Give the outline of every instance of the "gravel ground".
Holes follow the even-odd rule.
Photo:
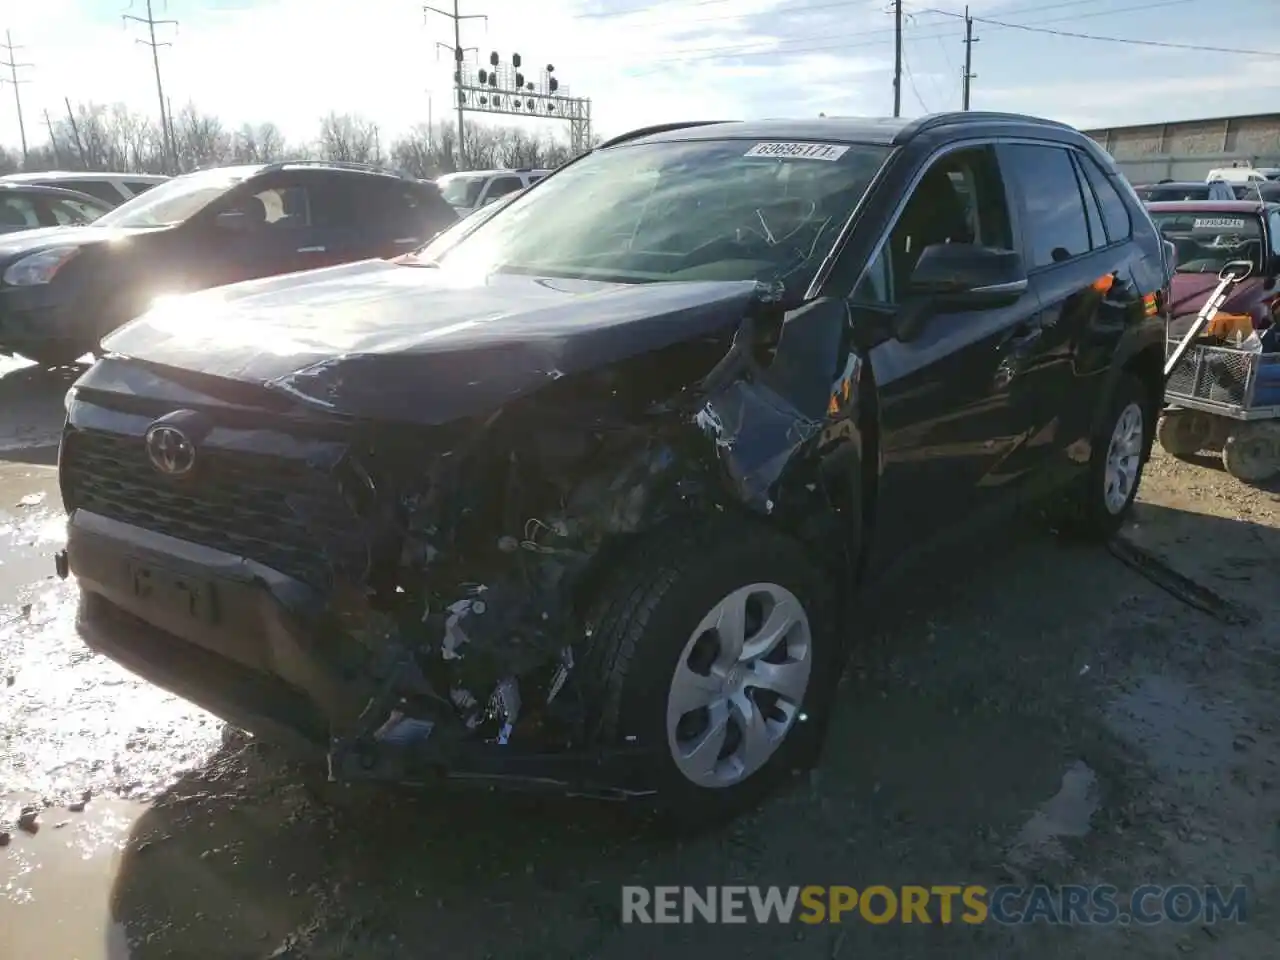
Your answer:
[[[213,719],[80,649],[69,629],[73,587],[46,579],[58,521],[57,493],[39,431],[17,429],[0,466],[0,536],[0,828],[12,835],[0,855],[0,955],[14,960],[198,958],[630,958],[780,957],[1026,958],[1191,957],[1271,960],[1280,931],[1275,909],[1280,655],[1275,637],[1280,561],[1280,495],[1239,485],[1214,464],[1153,460],[1123,560],[1104,549],[1067,546],[1034,526],[897,588],[863,618],[822,764],[744,819],[696,840],[673,841],[607,805],[477,793],[317,792],[308,777],[257,744],[223,735]],[[917,884],[1010,883],[1243,883],[1249,888],[1249,922],[1243,925],[1126,927],[874,926],[624,926],[620,919],[621,884]],[[15,823],[25,804],[37,808],[38,834],[23,832]],[[53,383],[47,404],[22,394],[42,418],[66,386]]]

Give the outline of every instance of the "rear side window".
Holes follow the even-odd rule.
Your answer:
[[[485,195],[486,201],[506,195],[524,188],[524,184],[519,176],[503,176],[493,178]]]
[[[93,196],[110,204],[114,207],[122,203],[124,198],[120,192],[110,182],[94,180],[85,181],[62,181],[56,185]]]
[[[1026,228],[1029,260],[1032,268],[1062,263],[1090,252],[1090,244],[1087,217],[1080,186],[1069,154],[1065,148],[1038,145],[1012,144],[1002,148],[1001,165],[1016,171],[1016,180],[1023,193],[1027,217]]]
[[[0,229],[12,230],[39,227],[41,225],[35,205],[28,198],[17,196],[0,197]]]
[[[1083,171],[1101,210],[1103,221],[1108,239],[1112,244],[1130,238],[1132,234],[1132,223],[1128,207],[1121,195],[1111,180],[1093,159],[1083,154],[1077,154],[1077,161]]]
[[[106,210],[92,206],[85,202],[60,198],[47,198],[42,199],[47,222],[59,225],[75,225],[89,223],[101,216]]]
[[[380,234],[386,234],[391,239],[417,238],[424,241],[458,220],[455,209],[445,201],[436,186],[372,176],[361,187],[360,211],[365,224]]]
[[[360,206],[363,199],[351,179],[339,176],[331,176],[308,183],[306,190],[310,205],[311,225],[320,228],[342,230],[354,230],[361,224]]]
[[[143,193],[155,186],[155,183],[147,181],[123,181],[124,186],[134,195]]]
[[[1108,245],[1108,240],[1097,201],[1092,190],[1084,178],[1085,176],[1080,167],[1080,159],[1077,154],[1074,165],[1086,212],[1091,244],[1091,249],[1100,249]]]

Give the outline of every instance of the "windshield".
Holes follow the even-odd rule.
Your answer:
[[[109,208],[97,205],[92,205],[86,201],[56,197],[49,200],[48,205],[49,211],[59,225],[83,225],[99,219]]]
[[[1210,186],[1207,182],[1203,184],[1191,184],[1161,185],[1148,188],[1146,202],[1160,202],[1202,200],[1209,199]]]
[[[242,173],[230,174],[225,169],[208,173],[180,176],[159,185],[127,201],[94,221],[94,226],[117,227],[161,227],[185,221],[222,195],[233,185],[243,179]]]
[[[1258,215],[1233,212],[1195,212],[1191,213],[1152,213],[1152,219],[1164,238],[1173,243],[1176,251],[1175,268],[1176,273],[1219,273],[1229,261],[1250,260],[1257,271],[1262,268],[1262,224]]]
[[[747,280],[783,284],[791,292],[802,292],[890,152],[889,147],[855,144],[787,143],[723,140],[652,143],[618,147],[588,155],[522,195],[470,232],[446,234],[425,247],[420,256],[445,268],[625,282]]]
[[[484,176],[469,176],[458,174],[442,176],[436,182],[445,200],[455,207],[471,207],[476,204],[484,184],[488,178]]]

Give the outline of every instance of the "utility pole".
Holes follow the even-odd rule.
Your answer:
[[[901,105],[902,55],[902,35],[903,9],[902,0],[894,0],[895,34],[895,60],[893,86],[894,96],[894,105],[893,114],[895,118],[900,117]]]
[[[4,46],[7,53],[7,60],[0,61],[0,65],[9,68],[10,77],[8,79],[0,78],[0,84],[7,82],[13,84],[21,142],[24,168],[28,158],[28,151],[20,92],[20,85],[29,81],[19,79],[18,73],[19,69],[31,68],[33,64],[16,62],[15,51],[23,48],[13,44],[10,31],[6,30],[5,36],[6,40]]]
[[[452,13],[430,6],[424,6],[424,12],[433,12],[451,20],[453,24],[454,42],[452,50],[455,73],[461,70],[466,50],[475,48],[463,48],[461,41],[461,21],[472,19],[481,19],[487,21],[487,15],[460,15],[459,0],[453,0]],[[457,110],[457,128],[456,169],[461,170],[463,166],[464,112],[462,100],[458,99],[456,104]],[[437,47],[446,46],[437,42]]]
[[[77,149],[81,162],[81,169],[86,170],[91,169],[88,160],[83,142],[80,137],[77,126],[74,113],[72,109],[69,97],[64,97],[64,103],[66,107],[68,117],[68,121],[72,131]]]
[[[54,157],[56,167],[61,168],[62,165],[61,154],[52,124],[49,112],[46,108],[43,112],[45,123]]]
[[[962,78],[962,109],[968,112],[970,108],[971,81],[977,77],[972,71],[972,46],[980,39],[973,36],[973,19],[969,14],[969,9],[966,5],[965,12],[965,60]]]
[[[163,90],[157,49],[162,46],[172,46],[168,43],[160,43],[156,42],[155,29],[157,25],[179,25],[177,20],[158,20],[153,17],[152,0],[146,0],[146,18],[128,14],[122,14],[123,21],[132,21],[145,24],[149,31],[149,40],[138,39],[136,42],[149,46],[152,51],[155,76],[160,113],[161,129],[165,147],[165,166],[168,170],[171,159],[176,173],[176,159],[174,155],[173,140],[166,107],[167,102]]]

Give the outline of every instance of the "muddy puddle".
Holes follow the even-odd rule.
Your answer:
[[[65,524],[52,467],[13,462],[0,464],[0,844],[0,898],[0,956],[8,960],[60,960],[70,958],[123,960],[127,955],[123,928],[111,919],[109,894],[122,852],[149,803],[187,770],[205,763],[221,743],[221,724],[202,711],[146,683],[86,649],[73,632],[77,590],[53,574],[53,555],[62,546]]]

